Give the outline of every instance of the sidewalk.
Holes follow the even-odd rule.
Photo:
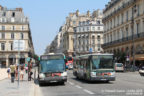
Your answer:
[[[7,69],[5,68],[0,68],[0,81],[4,79],[8,78]]]
[[[1,85],[0,90],[0,96],[42,96],[40,92],[40,89],[37,83],[36,85],[34,82],[34,80],[28,81],[28,76],[25,72],[24,76],[24,80],[22,82],[20,79],[19,86],[18,88],[18,82],[16,79],[14,83],[11,83],[11,82],[10,78],[5,79],[0,81],[0,87]],[[32,77],[34,77],[33,75]],[[2,73],[2,70],[1,71]],[[4,73],[4,70],[3,71]]]

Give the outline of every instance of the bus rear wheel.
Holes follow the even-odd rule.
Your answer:
[[[62,85],[66,85],[65,84],[64,80],[63,82],[59,82],[61,86]]]

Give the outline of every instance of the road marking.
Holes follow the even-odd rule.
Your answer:
[[[82,88],[82,87],[78,85],[74,86],[80,89]]]
[[[72,85],[73,85],[75,84],[69,81],[67,82],[70,83]]]
[[[93,95],[91,94],[96,94],[86,89],[82,90],[86,92],[88,92],[86,93]]]

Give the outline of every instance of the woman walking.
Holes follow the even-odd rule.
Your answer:
[[[21,66],[20,75],[21,80],[23,81],[24,73],[24,68],[25,67]]]
[[[18,80],[18,66],[16,66],[15,73],[16,80]]]

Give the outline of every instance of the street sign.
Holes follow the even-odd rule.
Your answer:
[[[24,51],[25,49],[25,41],[23,40],[14,40],[13,43],[13,49],[16,51]]]
[[[89,50],[89,51],[91,54],[93,50],[92,49],[91,47]]]

